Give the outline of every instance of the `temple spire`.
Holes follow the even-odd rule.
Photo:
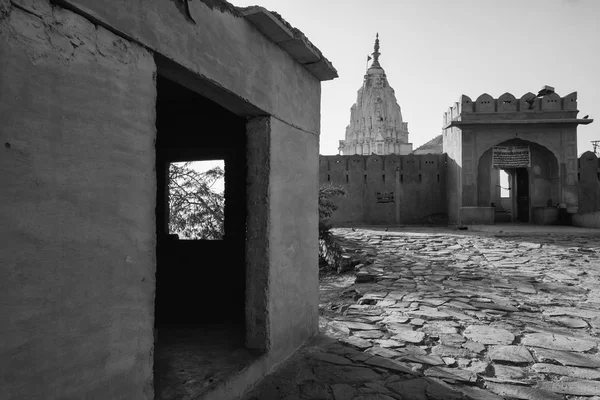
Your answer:
[[[381,67],[378,60],[381,53],[379,51],[380,47],[379,42],[378,32],[376,35],[376,38],[374,46],[374,52],[372,53],[373,57],[373,62],[371,66],[372,67],[376,67],[381,68]]]

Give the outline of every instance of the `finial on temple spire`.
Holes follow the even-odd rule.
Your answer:
[[[377,32],[374,48],[374,52],[372,53],[373,57],[373,62],[371,66],[372,67],[379,67],[380,69],[380,65],[378,59],[380,55],[379,49],[380,49],[378,33]]]

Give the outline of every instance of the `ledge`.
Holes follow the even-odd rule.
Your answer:
[[[525,120],[492,120],[470,121],[466,121],[456,120],[451,122],[441,129],[446,129],[452,127],[457,127],[477,125],[500,125],[537,124],[581,124],[586,125],[591,123],[595,120],[591,119],[563,118],[558,119],[547,119]]]
[[[253,6],[244,8],[238,8],[242,15],[260,31],[265,36],[270,40],[277,44],[295,60],[302,65],[314,76],[320,81],[324,81],[331,80],[338,77],[337,71],[333,66],[313,44],[298,30],[289,25],[281,16],[262,7],[258,6]]]

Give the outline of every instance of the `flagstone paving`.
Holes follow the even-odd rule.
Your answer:
[[[434,399],[570,399],[600,400],[600,234],[560,233],[529,235],[512,232],[508,234],[463,232],[427,229],[386,232],[380,229],[334,229],[345,252],[345,261],[355,269],[355,274],[325,279],[321,286],[321,336],[301,350],[248,394],[245,399],[321,399],[344,400],[389,399],[419,400]]]

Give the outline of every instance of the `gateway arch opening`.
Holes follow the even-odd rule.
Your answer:
[[[559,204],[560,184],[558,161],[553,152],[538,143],[517,139],[503,142],[489,148],[480,158],[478,168],[478,205],[484,207],[495,207],[495,223],[512,222],[554,223],[557,213],[556,209]]]

